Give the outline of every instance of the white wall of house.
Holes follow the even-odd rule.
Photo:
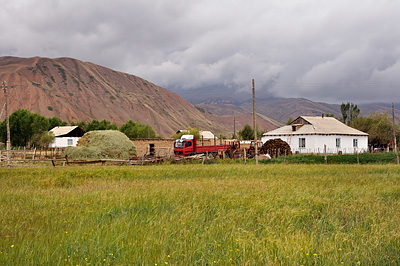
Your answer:
[[[81,138],[79,137],[56,137],[54,141],[48,146],[51,148],[59,148],[72,146],[76,146],[78,141]]]
[[[315,153],[324,153],[324,145],[326,145],[327,153],[330,154],[336,154],[340,152],[343,154],[349,154],[367,152],[368,150],[368,136],[359,136],[337,135],[290,135],[292,136],[285,135],[280,136],[266,136],[262,137],[262,142],[264,143],[270,139],[275,139],[279,138],[286,142],[290,145],[292,153],[308,153],[306,154]],[[305,144],[305,147],[300,147],[300,139],[305,139],[301,142]]]

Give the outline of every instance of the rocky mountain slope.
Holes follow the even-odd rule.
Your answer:
[[[120,125],[129,120],[137,121],[150,125],[160,135],[167,137],[178,130],[189,126],[229,136],[233,133],[233,117],[230,113],[222,116],[212,114],[194,106],[174,93],[136,76],[112,70],[98,65],[69,58],[61,58],[53,59],[36,57],[32,58],[0,57],[0,81],[7,81],[9,96],[9,113],[21,108],[50,117],[56,116],[67,122],[91,121],[92,119],[101,120],[105,119]],[[271,123],[270,119],[264,120],[261,116],[258,122],[262,129],[274,129],[276,123]],[[242,114],[244,120],[236,125],[239,130],[247,123],[251,124],[251,116],[247,114]],[[0,104],[4,103],[4,94],[0,93]]]
[[[290,118],[294,119],[301,115],[315,116],[319,116],[323,114],[334,114],[335,117],[340,118],[342,117],[339,104],[330,104],[318,102],[314,102],[310,100],[301,98],[272,98],[268,99],[256,99],[256,111],[261,116],[267,117],[273,121],[283,124],[287,122]],[[225,104],[214,101],[216,103],[209,103],[213,101],[208,98],[207,102],[197,104],[196,106],[200,107],[213,113],[219,115],[224,115],[229,113],[238,115],[237,114],[249,112],[252,110],[252,102],[248,101],[234,105],[235,104]],[[377,103],[371,104],[359,104],[360,115],[367,116],[372,113],[385,113],[392,114],[391,104]],[[400,121],[400,103],[395,104],[395,117],[396,121]]]
[[[270,119],[271,123],[278,123],[277,126],[284,124],[291,118],[294,119],[301,115],[319,116],[323,114],[332,113],[337,117],[341,117],[340,109],[340,105],[329,105],[331,104],[313,102],[307,99],[295,98],[273,98],[269,99],[256,99],[256,109],[257,113]],[[247,101],[239,105],[227,104],[215,104],[205,103],[195,105],[216,114],[221,115],[229,113],[236,114],[250,112],[253,107],[251,101]]]

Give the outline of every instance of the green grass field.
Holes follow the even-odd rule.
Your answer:
[[[214,164],[210,165],[170,165],[107,167],[46,167],[0,168],[0,265],[400,265],[400,167],[393,165],[304,165],[297,164],[247,165],[230,165]]]

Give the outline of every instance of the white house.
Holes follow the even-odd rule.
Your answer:
[[[300,116],[288,125],[279,128],[263,134],[262,141],[264,143],[270,139],[275,139],[279,138],[287,142],[290,146],[293,153],[324,153],[324,149],[326,144],[326,152],[330,154],[339,153],[347,154],[356,152],[359,153],[368,151],[368,134],[350,127],[332,117],[323,117]]]
[[[85,132],[80,128],[77,126],[58,126],[50,130],[54,135],[55,136],[55,140],[49,145],[49,147],[54,148],[58,148],[72,146],[76,146],[79,139],[83,136]]]

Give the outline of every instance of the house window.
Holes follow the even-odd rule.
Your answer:
[[[353,139],[353,147],[356,148],[358,147],[358,139]]]
[[[340,138],[336,138],[336,147],[339,148],[341,144],[341,139]]]
[[[68,146],[72,146],[73,144],[73,140],[71,139],[67,139],[67,144]]]
[[[299,148],[305,148],[306,139],[304,138],[299,138]]]

